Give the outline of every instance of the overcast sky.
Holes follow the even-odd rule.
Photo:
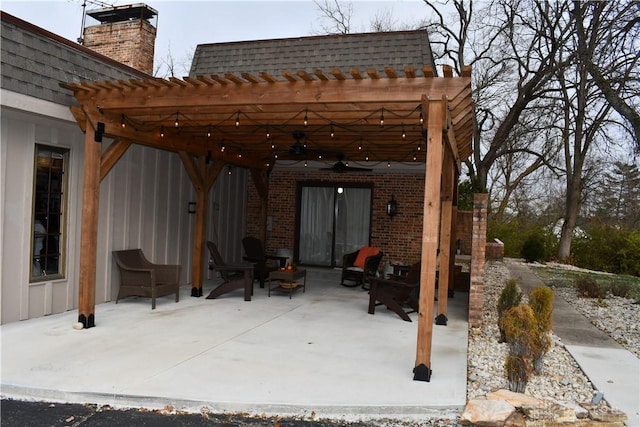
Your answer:
[[[322,26],[329,23],[322,20],[322,14],[312,0],[296,1],[289,0],[181,1],[170,0],[150,1],[139,0],[102,2],[93,0],[86,0],[87,10],[102,8],[101,4],[120,5],[144,3],[157,11],[156,65],[159,58],[166,58],[170,52],[176,63],[189,62],[197,44],[306,36],[323,33]],[[52,0],[44,1],[22,0],[0,0],[0,7],[4,11],[75,42],[81,35],[83,11],[83,0]],[[387,0],[365,1],[356,0],[351,2],[353,6],[353,16],[351,22],[352,32],[365,32],[371,30],[371,23],[377,15],[390,14],[400,24],[415,25],[426,17],[427,9],[422,0]],[[86,26],[99,23],[87,15]]]

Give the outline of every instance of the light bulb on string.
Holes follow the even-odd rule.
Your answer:
[[[330,138],[333,139],[335,138],[334,127],[333,123],[332,122],[330,129]]]
[[[401,136],[402,136],[402,140],[406,140],[406,131],[403,123],[402,127],[402,131]]]
[[[235,123],[235,127],[238,128],[240,124],[240,112],[237,112],[236,120]]]
[[[305,167],[309,166],[308,165],[308,163],[305,159],[304,166]]]
[[[390,168],[391,166],[391,164],[389,160],[387,163],[387,168]]]
[[[380,122],[380,127],[384,127],[384,108],[381,109]]]
[[[419,117],[419,123],[421,126],[424,122],[424,117],[421,109]]]
[[[179,126],[179,113],[176,113],[176,117],[174,125],[174,127],[178,128]]]
[[[308,123],[308,118],[307,111],[305,108],[305,113],[303,121],[304,127],[307,127]]]
[[[126,127],[125,119],[124,115],[125,114],[121,115],[121,127],[124,128]]]
[[[165,127],[161,126],[160,131],[160,137],[163,138],[164,138],[164,128]]]
[[[270,139],[271,135],[270,136],[269,125],[267,125],[266,132],[266,138],[269,139]]]
[[[212,131],[211,125],[209,125],[207,133],[207,137],[210,138],[211,136],[211,132],[212,134],[211,129]]]

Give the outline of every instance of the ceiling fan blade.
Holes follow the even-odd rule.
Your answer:
[[[371,172],[372,169],[356,167],[351,167],[347,165],[341,161],[339,161],[330,167],[322,168],[319,169],[325,171],[329,171],[338,173],[351,172]]]

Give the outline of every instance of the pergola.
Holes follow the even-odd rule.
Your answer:
[[[280,76],[246,73],[162,79],[103,81],[63,84],[73,93],[79,104],[70,109],[85,134],[85,147],[79,295],[79,321],[87,328],[94,326],[96,266],[100,182],[133,143],[178,153],[197,192],[192,273],[192,296],[202,296],[202,261],[205,249],[206,211],[209,190],[225,166],[248,167],[262,202],[261,212],[262,230],[266,230],[268,190],[268,173],[276,162],[281,159],[314,160],[318,158],[384,162],[420,162],[426,164],[419,321],[414,379],[429,381],[437,260],[439,250],[439,281],[438,318],[446,323],[447,295],[453,262],[452,234],[456,209],[456,189],[462,161],[470,156],[473,122],[470,67],[454,78],[451,68],[444,66],[443,77],[436,77],[431,67],[416,70],[409,66],[400,72],[387,66],[384,76],[372,69],[363,72],[352,68],[346,73],[339,69],[289,72],[283,70]],[[103,135],[115,141],[102,153],[101,143]]]

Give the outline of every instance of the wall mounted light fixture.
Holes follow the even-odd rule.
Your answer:
[[[397,203],[392,194],[391,201],[390,199],[387,203],[386,209],[387,211],[387,215],[392,218],[397,214]]]

